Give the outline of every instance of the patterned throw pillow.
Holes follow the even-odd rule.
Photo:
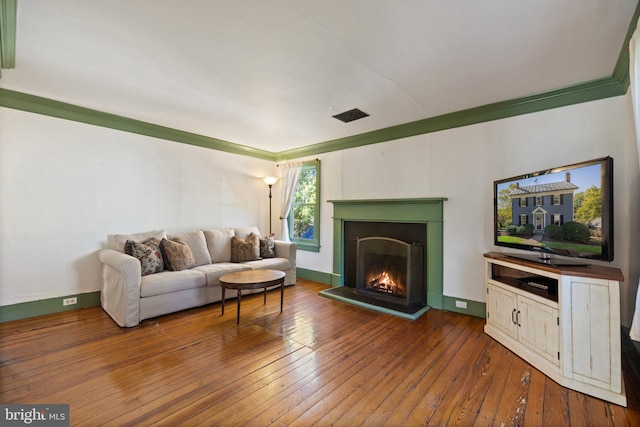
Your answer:
[[[246,240],[241,239],[235,236],[232,237],[231,244],[231,262],[239,262],[252,261],[260,259],[259,254],[260,249],[259,244],[259,238],[253,233],[248,236]]]
[[[179,271],[191,268],[195,266],[195,258],[189,246],[182,240],[178,238],[171,239],[162,239],[160,246],[167,270],[174,271]]]
[[[264,237],[265,238],[260,238],[260,258],[271,258],[275,257],[275,251],[274,253],[275,243],[275,237],[274,233],[269,235]]]
[[[141,275],[143,276],[159,272],[164,269],[163,257],[159,248],[160,244],[157,239],[151,238],[142,242],[138,242],[131,240],[127,240],[124,246],[124,250],[126,254],[136,257],[141,262]]]

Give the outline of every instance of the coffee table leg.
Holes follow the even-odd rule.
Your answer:
[[[283,306],[284,290],[284,281],[282,281],[281,284],[281,304],[280,311],[282,314],[283,310]]]
[[[224,315],[224,311],[225,297],[225,287],[221,287],[222,291],[222,299],[221,303],[222,311],[221,315]]]
[[[241,291],[242,290],[238,289],[237,298],[237,324],[239,324],[240,316],[241,298]]]
[[[267,287],[265,287],[264,290],[264,298],[263,305],[266,305],[266,299],[267,291]]]

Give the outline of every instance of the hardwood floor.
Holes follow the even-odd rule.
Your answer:
[[[0,324],[0,403],[70,404],[71,425],[86,426],[106,425],[309,426],[407,425],[520,426],[640,426],[640,382],[624,356],[622,361],[629,405],[626,409],[561,387],[483,333],[484,319],[432,309],[415,322],[334,301],[317,295],[326,286],[301,279],[296,286],[286,288],[284,313],[279,314],[279,290],[269,292],[266,306],[260,293],[243,298],[240,325],[236,325],[235,301],[228,301],[225,317],[220,315],[220,303],[152,319],[135,328],[121,329],[98,307]]]

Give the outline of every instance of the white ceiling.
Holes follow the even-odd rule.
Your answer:
[[[3,70],[0,87],[28,93],[274,152],[278,152],[470,108],[525,96],[611,76],[638,0],[260,0],[18,0],[16,69]],[[330,117],[357,106],[371,116],[346,124]]]

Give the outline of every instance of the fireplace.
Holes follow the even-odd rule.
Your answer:
[[[397,239],[375,236],[357,239],[356,276],[356,292],[376,298],[408,306],[413,305],[424,305],[425,299],[423,267],[424,253],[422,244],[416,242],[408,243]]]
[[[348,303],[415,320],[431,308],[443,309],[443,241],[444,203],[447,198],[418,198],[416,199],[393,199],[329,200],[334,206],[333,270],[330,281],[333,287],[319,293],[324,296]],[[422,285],[419,298],[414,295],[414,286],[409,286],[407,299],[389,295],[382,295],[390,292],[357,292],[357,241],[369,237],[380,237],[398,240],[410,245],[416,244],[420,249],[412,248],[422,252],[421,267],[412,262],[411,270],[418,268],[422,277]],[[392,289],[392,285],[379,285],[379,289]],[[423,303],[414,303],[417,297]]]

